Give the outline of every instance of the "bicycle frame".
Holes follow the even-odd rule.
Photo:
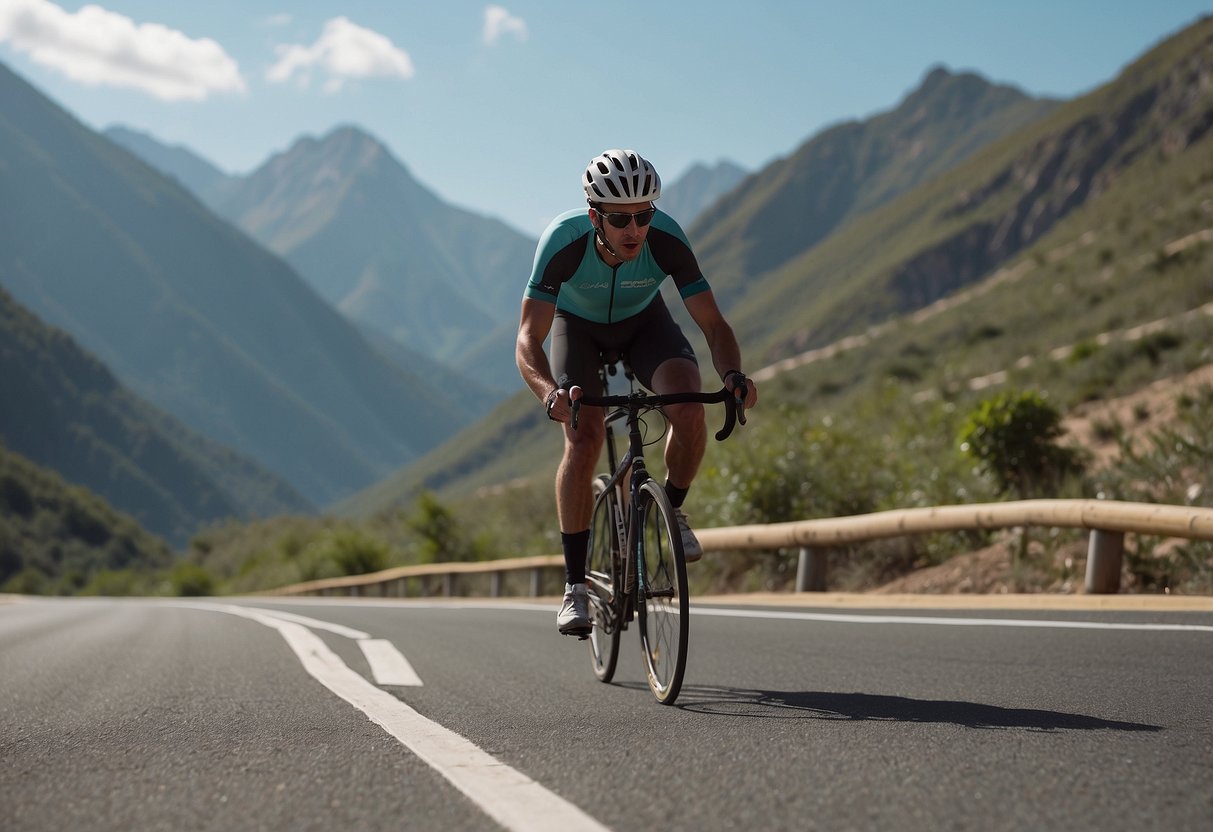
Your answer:
[[[744,415],[739,413],[736,399],[726,389],[713,394],[691,393],[656,395],[636,390],[634,384],[626,395],[596,397],[584,396],[574,404],[573,427],[577,422],[577,412],[581,404],[613,408],[604,415],[606,453],[610,480],[597,500],[605,500],[611,491],[615,491],[615,515],[613,524],[621,568],[623,597],[610,606],[608,617],[614,627],[626,629],[640,599],[647,597],[648,589],[645,585],[644,553],[637,536],[641,527],[640,506],[640,492],[644,483],[652,479],[645,464],[641,418],[645,412],[659,408],[664,404],[687,402],[711,403],[722,402],[727,404],[725,425],[715,436],[720,442],[730,434],[736,422],[745,423]],[[628,440],[624,455],[617,459],[613,423],[625,420]],[[607,389],[607,378],[613,365],[605,362],[599,372],[603,390]],[[630,475],[625,497],[622,480],[630,471]],[[630,369],[624,369],[630,384],[634,380]]]
[[[631,408],[615,410],[604,418],[606,437],[608,470],[613,472],[607,488],[617,491],[615,530],[621,558],[622,576],[621,585],[624,590],[624,603],[622,607],[622,619],[615,624],[625,629],[637,601],[646,591],[641,549],[636,537],[640,524],[639,510],[641,485],[652,478],[646,468],[643,451],[644,446],[640,426],[640,410]],[[629,443],[621,459],[616,460],[616,451],[612,424],[624,419]],[[625,500],[621,480],[630,473]]]
[[[679,520],[664,488],[648,473],[644,457],[645,443],[641,428],[643,415],[668,404],[725,402],[725,426],[715,435],[719,441],[728,436],[738,419],[744,424],[744,409],[739,417],[738,400],[744,402],[746,391],[741,384],[735,392],[726,388],[714,393],[682,393],[655,395],[633,389],[627,396],[579,396],[572,401],[571,428],[576,429],[582,404],[606,408],[603,418],[610,474],[595,476],[592,487],[595,492],[586,572],[593,621],[589,637],[593,671],[601,682],[610,682],[616,669],[621,633],[636,616],[649,686],[659,703],[670,704],[677,698],[685,670],[689,632],[688,582]],[[622,419],[627,427],[627,450],[617,459],[614,425]],[[600,375],[604,386],[612,365],[605,355]],[[623,477],[629,476],[625,502]]]

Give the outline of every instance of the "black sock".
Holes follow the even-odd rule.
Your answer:
[[[667,477],[664,488],[673,508],[681,508],[689,491],[689,488],[679,488],[673,485]]]
[[[569,533],[561,532],[561,539],[566,568],[566,580],[567,584],[585,583],[585,570],[590,534],[590,529],[581,532]]]

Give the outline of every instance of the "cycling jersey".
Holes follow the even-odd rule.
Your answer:
[[[640,313],[655,299],[666,276],[673,278],[681,296],[686,298],[710,289],[699,268],[686,236],[676,221],[659,210],[653,216],[645,243],[636,258],[613,267],[604,263],[595,250],[595,232],[586,209],[575,209],[556,218],[541,236],[531,276],[523,296],[555,304],[557,309],[597,323],[613,323]]]

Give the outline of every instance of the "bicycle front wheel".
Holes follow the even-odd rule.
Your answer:
[[[608,488],[610,480],[606,475],[601,475],[593,481],[594,508],[586,570],[587,586],[589,590],[589,607],[592,629],[589,641],[592,668],[596,678],[605,683],[610,682],[616,669],[620,642],[620,618],[619,611],[622,606],[622,589],[619,585],[621,557],[617,526],[619,504],[615,487]]]
[[[664,488],[658,482],[651,480],[642,484],[640,495],[639,557],[644,578],[639,607],[639,632],[650,689],[661,704],[673,704],[680,691],[686,664],[689,628],[689,600],[686,569],[680,530]]]

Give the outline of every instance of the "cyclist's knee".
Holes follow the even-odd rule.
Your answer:
[[[700,372],[696,362],[681,357],[666,360],[659,365],[654,372],[652,381],[654,392],[662,394],[689,391],[699,391],[701,384]]]
[[[703,405],[698,403],[685,403],[687,404],[669,405],[664,408],[674,430],[678,432],[701,432],[705,430],[705,409]]]
[[[577,430],[566,430],[565,456],[572,458],[588,457],[596,460],[601,450],[605,437],[605,431],[602,424],[597,420],[584,420],[579,426]]]

